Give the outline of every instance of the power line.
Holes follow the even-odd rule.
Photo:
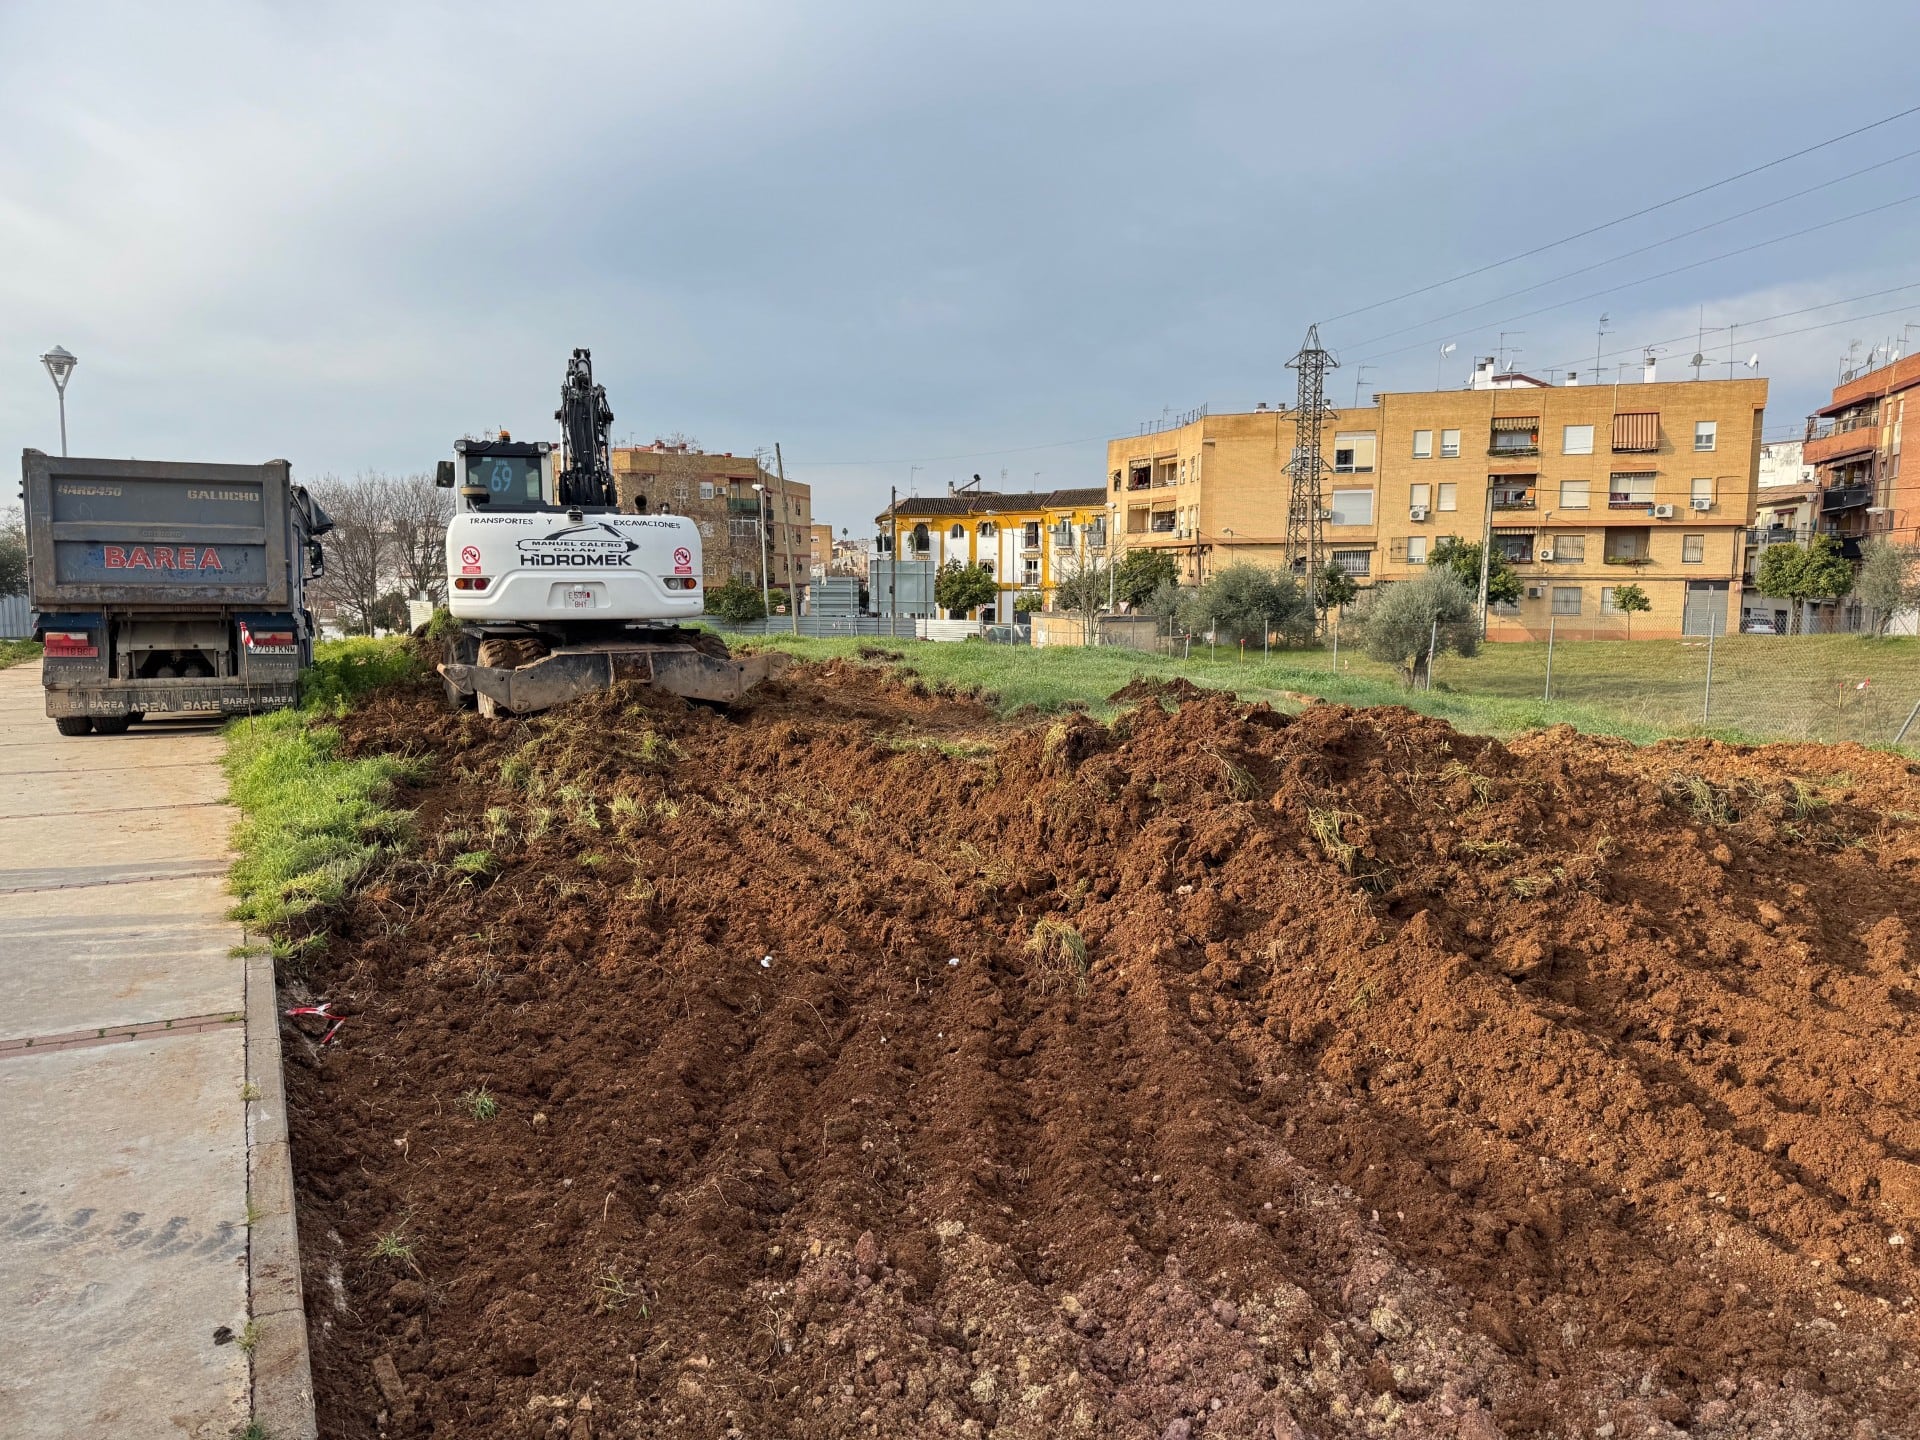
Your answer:
[[[1483,326],[1502,325],[1629,289],[1798,238],[1920,200],[1920,191],[1907,196],[1782,235],[1592,292],[1564,301],[1490,321],[1481,322]],[[1367,360],[1379,360],[1430,344],[1433,336],[1395,349],[1370,355]]]
[[[1657,203],[1509,257],[1409,291],[1328,317],[1324,324],[1367,312],[1474,277],[1617,226],[1763,172],[1920,112],[1920,106],[1914,106],[1831,138]]]
[[[1103,443],[1115,437],[1111,433],[1098,436],[1010,448],[973,450],[946,455],[910,457],[895,459],[822,460],[796,461],[796,466],[803,464],[815,467],[848,467],[882,465],[924,464],[1030,452],[1098,442]]]
[[[1371,345],[1410,331],[1439,323],[1558,283],[1663,247],[1806,196],[1882,168],[1920,155],[1920,149],[1915,149],[1708,223],[1563,273],[1539,282],[1356,342],[1354,348]]]
[[[1920,281],[1783,312],[1730,322],[1737,329],[1765,323],[1920,288]],[[1648,348],[1663,346],[1691,338],[1685,334],[1622,347],[1610,352],[1602,352],[1597,358],[1643,353]],[[1832,323],[1847,323],[1853,319],[1876,318],[1877,314],[1896,313],[1907,306],[1897,307],[1895,312],[1875,312],[1872,315],[1849,317]],[[1556,362],[1548,368],[1552,370],[1576,368],[1573,362]]]

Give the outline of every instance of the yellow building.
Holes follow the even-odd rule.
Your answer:
[[[1494,375],[1487,364],[1468,390],[1376,394],[1372,406],[1340,410],[1323,433],[1323,540],[1328,557],[1363,585],[1418,575],[1434,545],[1446,535],[1477,543],[1486,533],[1523,578],[1522,600],[1492,610],[1491,637],[1626,633],[1613,594],[1626,583],[1640,586],[1653,608],[1632,622],[1635,637],[1726,631],[1729,613],[1737,619],[1744,532],[1753,523],[1767,382],[1757,379],[1553,386],[1524,375]],[[1177,428],[1108,442],[1108,497],[1120,546],[1168,549],[1181,559],[1184,583],[1197,583],[1223,563],[1283,563],[1295,425],[1287,411],[1262,410],[1199,417]]]
[[[990,492],[967,486],[940,495],[902,498],[876,518],[879,529],[878,559],[930,562],[936,572],[949,562],[983,565],[994,577],[1001,595],[995,604],[981,607],[965,618],[1004,621],[1013,615],[1015,598],[1025,593],[1050,604],[1055,585],[1082,565],[1106,560],[1109,530],[1106,492],[1098,487],[1040,492]]]

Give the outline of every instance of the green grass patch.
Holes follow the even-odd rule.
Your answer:
[[[1920,639],[1850,636],[1726,637],[1715,644],[1711,724],[1701,723],[1707,652],[1705,640],[1561,640],[1554,646],[1552,699],[1547,701],[1545,642],[1490,643],[1475,658],[1441,656],[1433,691],[1404,689],[1390,668],[1342,646],[1336,670],[1330,648],[1275,651],[1270,657],[1196,642],[1187,657],[1124,650],[927,642],[910,639],[812,639],[776,635],[750,642],[810,659],[857,659],[862,645],[903,651],[899,666],[931,685],[985,691],[1002,714],[1030,705],[1043,712],[1082,708],[1104,719],[1116,709],[1104,699],[1136,678],[1186,680],[1291,710],[1317,699],[1357,706],[1400,705],[1447,720],[1461,731],[1506,736],[1559,724],[1642,743],[1675,736],[1705,736],[1742,743],[1784,739],[1849,740],[1885,747],[1920,693]]]
[[[32,640],[18,639],[0,640],[0,671],[16,665],[39,659],[43,649],[40,643]]]
[[[231,799],[243,813],[232,840],[238,853],[228,884],[237,898],[234,917],[268,934],[312,909],[338,903],[367,867],[405,841],[410,817],[388,804],[396,782],[420,776],[420,761],[388,756],[340,757],[338,728],[327,722],[368,690],[418,674],[418,665],[400,640],[323,642],[304,682],[302,707],[235,721],[228,727],[225,760]]]

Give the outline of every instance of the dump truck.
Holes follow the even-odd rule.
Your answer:
[[[332,524],[303,488],[292,483],[290,464],[281,459],[254,466],[54,457],[29,448],[22,457],[29,586],[35,638],[42,641],[46,709],[62,735],[116,734],[151,714],[237,715],[297,705],[301,670],[310,662],[314,628],[305,600],[305,581],[321,573],[324,562],[318,539]]]

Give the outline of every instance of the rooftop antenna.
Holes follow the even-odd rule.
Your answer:
[[[1442,388],[1444,382],[1443,377],[1446,358],[1458,348],[1455,342],[1449,342],[1439,348],[1439,357],[1436,369],[1436,390]]]
[[[1336,415],[1325,403],[1325,373],[1339,362],[1321,345],[1316,324],[1310,326],[1300,350],[1286,364],[1298,372],[1294,449],[1289,466],[1290,494],[1285,547],[1286,566],[1303,583],[1310,616],[1317,614],[1315,602],[1322,547],[1322,476],[1325,470],[1322,443],[1324,425]]]
[[[1502,331],[1500,335],[1500,358],[1498,367],[1499,373],[1509,373],[1509,367],[1507,339],[1507,335],[1523,335],[1528,332],[1520,331]],[[1513,352],[1516,356],[1522,351],[1516,346]]]
[[[1701,370],[1706,362],[1702,351],[1696,350],[1689,363],[1694,370],[1696,382],[1701,378]]]
[[[1596,337],[1596,356],[1595,385],[1602,384],[1602,345],[1604,338],[1609,332],[1606,327],[1610,321],[1610,314],[1603,313],[1598,322]]]
[[[1356,374],[1354,408],[1359,408],[1362,388],[1367,371],[1379,367],[1369,364],[1362,364],[1357,367]]]

